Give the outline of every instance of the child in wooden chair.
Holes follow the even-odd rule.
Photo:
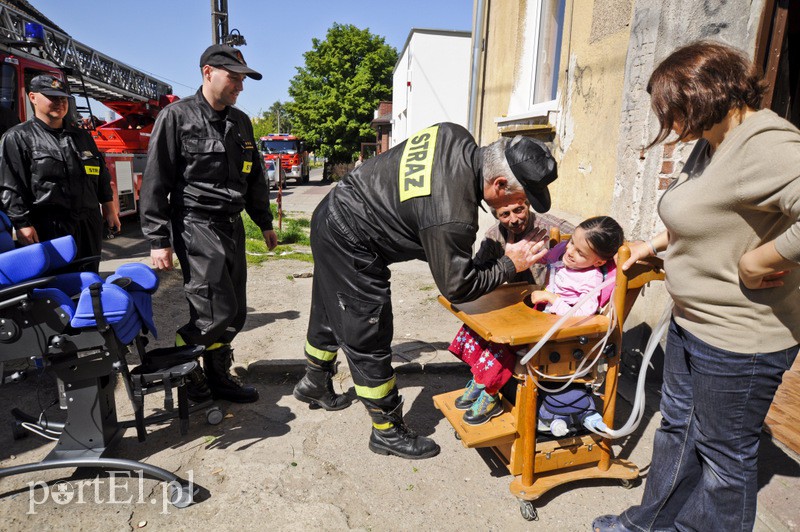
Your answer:
[[[548,265],[548,280],[545,290],[534,291],[530,296],[533,305],[539,305],[544,312],[563,315],[570,311],[582,296],[597,287],[603,282],[605,275],[603,268],[613,257],[624,240],[623,230],[613,218],[606,216],[588,218],[578,225],[569,241],[557,245],[541,260]],[[455,401],[456,408],[466,410],[463,420],[470,425],[480,425],[501,414],[503,409],[498,396],[499,389],[512,377],[517,356],[515,350],[507,345],[486,341],[464,324],[448,349],[455,355],[470,366],[474,378],[467,384],[464,394]],[[586,316],[596,313],[600,306],[600,297],[592,298],[573,311],[576,316]]]

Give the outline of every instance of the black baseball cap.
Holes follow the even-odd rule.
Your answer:
[[[551,206],[551,199],[547,186],[557,179],[557,165],[550,151],[543,142],[527,137],[520,137],[518,141],[506,148],[505,153],[506,159],[513,174],[523,187],[531,206],[538,212],[543,213],[548,211]]]
[[[207,48],[200,57],[200,68],[206,65],[224,68],[232,72],[244,74],[253,79],[258,80],[262,79],[262,75],[256,71],[248,67],[240,50],[227,45],[216,44]]]
[[[49,96],[58,97],[69,97],[68,89],[65,83],[51,75],[47,74],[43,74],[35,77],[31,80],[30,87],[30,92],[39,93]]]

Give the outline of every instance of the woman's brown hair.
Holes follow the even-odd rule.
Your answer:
[[[759,110],[766,86],[752,62],[739,50],[717,42],[699,41],[675,50],[657,66],[648,82],[647,91],[651,96],[652,107],[659,121],[660,127],[658,135],[648,147],[652,147],[667,138],[678,120],[682,126],[679,141],[691,136],[699,136],[714,125],[722,121],[730,110],[747,106]]]

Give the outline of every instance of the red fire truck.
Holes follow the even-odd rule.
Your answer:
[[[307,183],[309,180],[309,156],[303,141],[297,137],[289,134],[281,133],[276,133],[260,138],[260,148],[265,161],[278,159],[284,171],[287,178],[293,178],[299,183]]]
[[[31,78],[46,72],[66,82],[70,88],[70,113],[73,120],[79,121],[81,113],[89,116],[93,136],[100,150],[104,155],[113,180],[112,185],[122,215],[136,212],[141,178],[145,163],[147,146],[156,115],[166,105],[178,98],[172,94],[172,87],[74,40],[26,3],[2,2],[0,6],[0,117],[3,131],[15,123],[26,120],[34,114],[26,94]],[[92,111],[89,98],[99,101],[119,114],[121,118],[99,125],[92,121]]]

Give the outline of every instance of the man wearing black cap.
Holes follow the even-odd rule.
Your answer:
[[[339,410],[351,404],[347,396],[335,394],[332,384],[338,347],[343,349],[349,363],[357,394],[369,412],[373,423],[369,446],[372,451],[416,460],[437,455],[439,447],[432,439],[416,435],[405,426],[391,362],[392,314],[388,264],[415,259],[427,261],[439,291],[453,303],[472,301],[532,266],[546,251],[541,243],[525,237],[507,245],[502,257],[477,265],[471,253],[478,228],[478,209],[482,200],[495,210],[527,200],[541,213],[551,207],[547,185],[556,178],[556,165],[546,146],[529,138],[502,139],[485,148],[479,148],[465,128],[448,122],[426,128],[394,148],[368,161],[342,179],[315,210],[311,225],[311,244],[315,259],[311,311],[305,349],[307,372],[293,391],[296,398],[327,410]]]
[[[195,401],[210,397],[238,402],[251,402],[259,399],[256,388],[242,386],[229,372],[234,358],[230,344],[246,320],[246,269],[244,229],[240,214],[243,208],[259,227],[269,248],[277,246],[269,203],[269,192],[261,156],[254,139],[251,121],[243,112],[234,107],[246,76],[258,80],[263,76],[248,66],[239,50],[225,45],[212,45],[202,55],[200,61],[203,83],[196,94],[168,105],[157,117],[149,144],[148,158],[140,194],[142,230],[151,243],[151,259],[156,269],[171,270],[173,248],[181,265],[190,313],[190,321],[177,331],[176,345],[193,344],[207,347],[203,357],[205,372],[195,372],[190,380],[189,395]]]
[[[49,74],[43,74],[32,78],[28,97],[34,109],[34,117],[8,130],[0,143],[0,197],[3,209],[15,225],[18,243],[25,245],[68,235],[74,236],[77,247],[77,258],[99,256],[101,251],[103,219],[99,208],[112,231],[120,229],[120,221],[113,200],[110,175],[90,133],[64,119],[68,111],[67,88],[61,80]],[[88,267],[97,271],[99,263]]]

